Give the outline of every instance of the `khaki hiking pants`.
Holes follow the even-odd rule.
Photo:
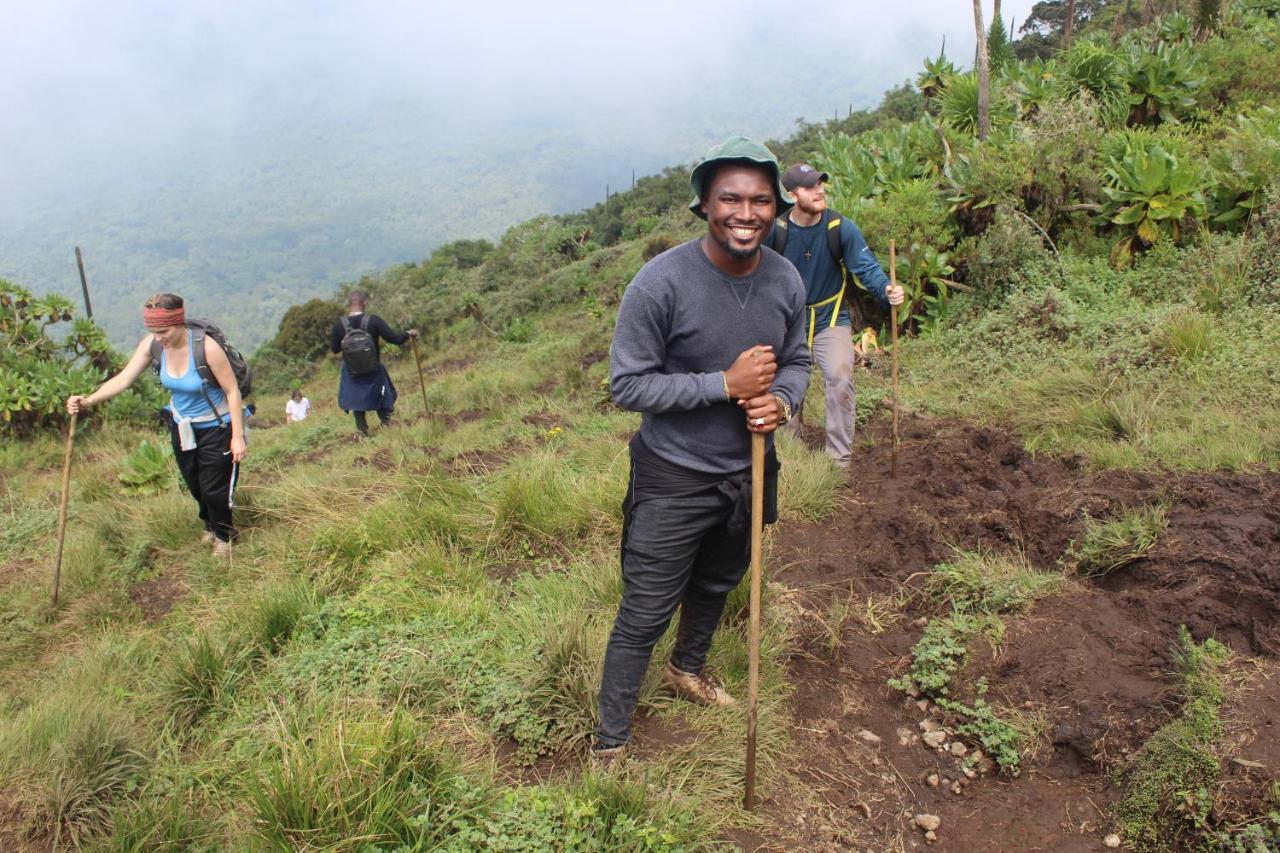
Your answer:
[[[839,325],[819,330],[814,337],[812,349],[813,359],[822,373],[826,403],[825,422],[826,439],[825,450],[840,466],[848,466],[855,432],[856,408],[855,388],[853,379],[854,353],[852,330],[850,326]],[[797,408],[790,423],[784,426],[798,436],[800,421],[800,408]]]

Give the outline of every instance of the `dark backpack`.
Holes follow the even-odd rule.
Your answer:
[[[197,372],[203,382],[202,393],[211,411],[217,411],[205,389],[211,386],[218,387],[218,383],[207,363],[205,351],[205,339],[210,336],[219,344],[227,358],[243,401],[252,393],[252,368],[235,347],[231,345],[220,328],[209,320],[194,319],[186,321],[185,325],[191,332],[191,345]],[[150,345],[152,371],[159,376],[162,346],[153,339]]]
[[[341,342],[342,356],[350,376],[364,376],[376,372],[380,366],[379,354],[373,337],[367,330],[369,314],[361,314],[357,325],[353,325],[349,316],[342,319],[343,324],[346,331]]]
[[[841,216],[832,216],[828,219],[829,213],[824,212],[823,217],[826,223],[827,246],[833,260],[841,271],[842,279],[849,301],[854,328],[866,325],[883,325],[887,318],[884,308],[848,270],[844,260],[839,227],[842,221]],[[784,253],[789,234],[787,217],[778,218],[765,244],[779,254]],[[851,279],[856,287],[849,288]]]

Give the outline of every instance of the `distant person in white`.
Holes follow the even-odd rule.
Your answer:
[[[292,392],[292,397],[286,404],[285,408],[286,418],[286,422],[293,422],[305,420],[310,412],[311,405],[308,399],[304,397],[299,389]]]

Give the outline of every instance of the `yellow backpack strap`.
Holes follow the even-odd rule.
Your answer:
[[[840,241],[840,234],[839,229],[843,219],[839,217],[834,217],[827,223],[827,237],[828,247],[834,261],[841,270],[842,278],[842,284],[846,284],[848,280],[848,273],[843,255],[843,248]]]

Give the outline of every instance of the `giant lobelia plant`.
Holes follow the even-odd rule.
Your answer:
[[[1122,228],[1122,235],[1111,250],[1111,262],[1117,266],[1129,266],[1135,253],[1151,246],[1164,236],[1180,242],[1187,224],[1204,219],[1206,208],[1204,195],[1205,179],[1199,167],[1173,156],[1158,140],[1139,137],[1128,141],[1121,156],[1112,155],[1105,170],[1107,185],[1102,188],[1108,200],[1101,214],[1112,223]]]

